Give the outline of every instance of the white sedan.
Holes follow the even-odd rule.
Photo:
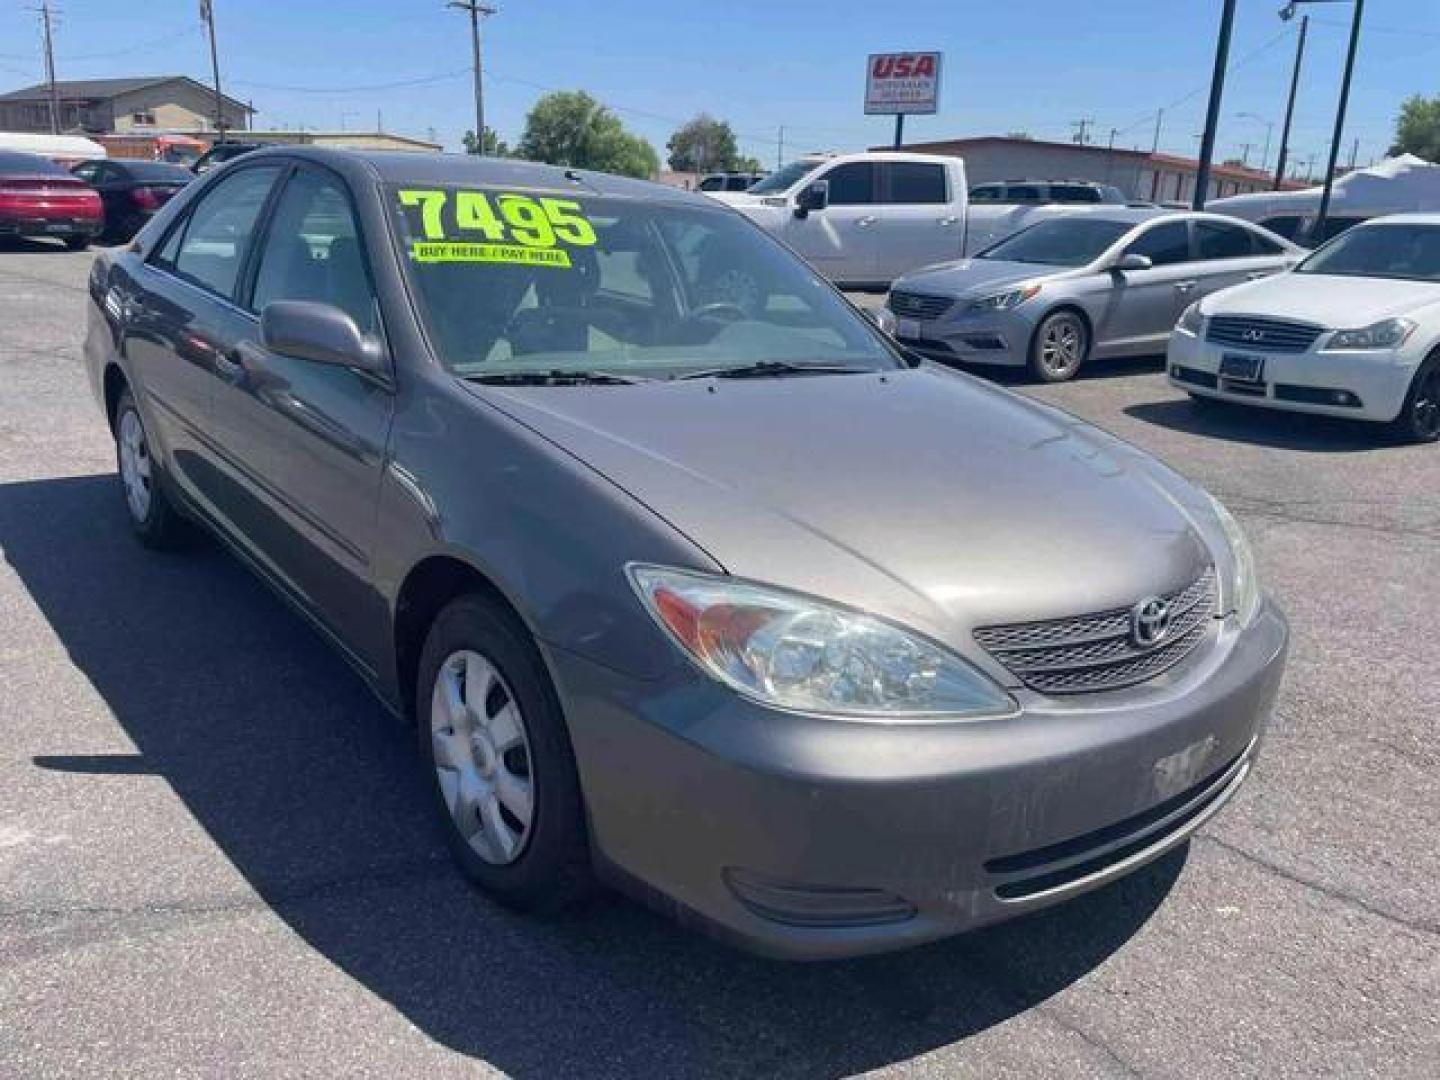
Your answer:
[[[1187,307],[1169,340],[1167,365],[1170,382],[1200,402],[1213,400],[1385,422],[1408,440],[1432,442],[1440,438],[1440,213],[1389,215],[1352,228],[1310,255],[1291,272],[1220,291]]]

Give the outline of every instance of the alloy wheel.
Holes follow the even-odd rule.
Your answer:
[[[439,669],[432,694],[431,735],[437,780],[454,824],[476,855],[491,865],[508,865],[521,856],[532,831],[535,807],[534,787],[527,727],[517,700],[495,666],[477,651],[461,650],[449,655]]]
[[[1061,379],[1070,377],[1078,368],[1084,356],[1085,344],[1085,329],[1078,319],[1069,315],[1061,315],[1048,320],[1043,330],[1040,345],[1040,359],[1046,373],[1053,378]]]
[[[1423,375],[1412,405],[1412,423],[1416,435],[1424,439],[1434,439],[1440,432],[1440,364]]]
[[[119,462],[121,478],[130,512],[137,522],[144,522],[149,515],[152,499],[152,465],[144,430],[138,415],[132,408],[122,414],[119,423]]]

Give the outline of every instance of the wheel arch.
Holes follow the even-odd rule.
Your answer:
[[[129,389],[129,381],[118,363],[111,361],[106,365],[102,377],[102,389],[105,412],[111,433],[115,432],[116,416],[120,397],[125,390]]]

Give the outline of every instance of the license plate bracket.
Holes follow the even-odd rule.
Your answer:
[[[1240,354],[1222,354],[1219,371],[1220,377],[1243,382],[1258,383],[1263,380],[1264,357]]]

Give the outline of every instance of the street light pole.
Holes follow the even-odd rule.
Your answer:
[[[1275,175],[1274,190],[1280,190],[1284,179],[1288,146],[1298,85],[1302,64],[1308,27],[1308,16],[1302,16],[1292,77],[1283,125]]]
[[[1318,239],[1325,236],[1325,226],[1330,203],[1335,171],[1342,137],[1354,64],[1357,52],[1364,0],[1354,0],[1354,9],[1346,62],[1343,75],[1340,94],[1321,203],[1318,211],[1314,234]]]
[[[1203,210],[1210,175],[1227,63],[1235,11],[1235,0],[1223,0],[1223,6],[1208,105],[1205,130],[1203,134],[1192,205],[1195,210]]]

